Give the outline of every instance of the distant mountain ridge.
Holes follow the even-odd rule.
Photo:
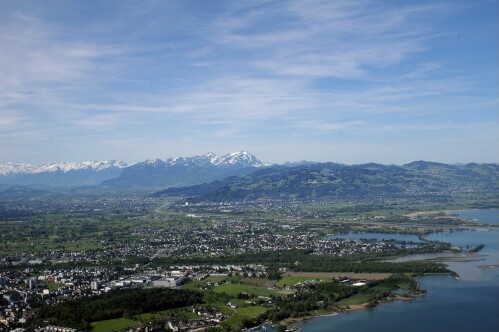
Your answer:
[[[458,166],[422,161],[418,161],[400,166],[375,164],[347,165],[328,163],[309,164],[295,167],[271,167],[253,172],[244,176],[232,177],[210,183],[180,188],[171,188],[157,192],[154,196],[183,196],[194,202],[205,201],[215,202],[248,200],[273,198],[284,199],[349,198],[440,196],[450,196],[460,193],[488,193],[497,194],[499,190],[499,166],[495,164],[479,164],[473,163],[462,166]]]
[[[16,164],[10,163],[0,164],[0,184],[8,184],[18,186],[61,187],[70,187],[96,185],[107,179],[119,176],[121,172],[127,165],[126,163],[113,160],[109,161],[93,161],[52,163],[40,167],[36,167],[29,164]]]
[[[19,164],[15,164],[10,162],[2,164],[0,164],[0,175],[25,174],[35,174],[47,172],[63,172],[65,173],[78,170],[86,170],[90,169],[96,171],[102,171],[111,168],[124,168],[128,166],[126,163],[118,161],[112,160],[110,161],[95,161],[71,162],[51,163],[40,167],[36,167],[30,164],[25,163]]]
[[[454,192],[498,192],[498,164],[475,164],[449,165],[435,162],[417,161],[400,166],[375,164],[349,165],[330,163],[321,163],[305,161],[280,165],[265,163],[249,152],[241,151],[219,156],[211,152],[201,156],[183,157],[149,160],[132,165],[117,161],[94,161],[54,163],[38,167],[27,164],[16,164],[10,163],[0,164],[0,190],[12,189],[8,196],[37,195],[37,190],[66,189],[75,189],[89,191],[125,192],[132,190],[154,192],[158,195],[194,197],[195,200],[221,201],[260,198],[370,197],[407,196],[423,194],[450,195]],[[21,188],[35,189],[30,191]]]
[[[119,177],[105,181],[99,187],[108,190],[117,190],[131,188],[155,188],[159,189],[164,188],[199,184],[221,179],[231,176],[245,175],[259,168],[270,166],[270,164],[262,162],[252,154],[244,151],[241,151],[219,156],[213,153],[208,153],[202,156],[170,158],[164,161],[159,159],[149,160],[130,166],[123,170]]]
[[[237,167],[241,168],[246,167],[263,167],[271,165],[271,164],[260,161],[257,157],[250,153],[245,151],[231,153],[221,156],[219,156],[212,152],[206,154],[201,156],[185,157],[180,157],[170,158],[163,161],[160,159],[148,160],[143,163],[154,164],[161,164],[171,166],[203,166],[226,167]]]
[[[26,163],[20,164],[8,163],[0,164],[0,185],[11,186],[47,188],[72,188],[84,186],[99,186],[99,189],[108,190],[133,189],[148,189],[152,188],[161,189],[173,186],[182,186],[202,183],[211,181],[229,176],[246,174],[259,168],[271,165],[261,161],[250,152],[240,151],[220,156],[211,152],[201,156],[169,158],[165,160],[158,159],[150,160],[131,165],[118,161],[92,161],[52,163],[38,167]]]

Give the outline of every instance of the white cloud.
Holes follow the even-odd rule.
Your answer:
[[[380,68],[399,64],[412,54],[426,50],[423,41],[434,33],[424,24],[417,24],[415,18],[442,7],[442,5],[413,6],[407,5],[400,8],[388,7],[369,1],[349,1],[342,2],[320,1],[288,1],[271,5],[264,10],[259,9],[249,10],[242,14],[238,11],[227,14],[217,25],[218,32],[215,36],[215,42],[223,43],[225,47],[232,48],[250,49],[251,58],[248,62],[256,68],[280,75],[303,76],[311,79],[324,77],[355,78],[369,75],[369,68],[374,67]],[[287,17],[286,25],[281,23],[273,17]]]
[[[6,13],[0,23],[0,135],[8,145],[23,141],[25,147],[61,140],[79,144],[77,139],[108,142],[123,140],[143,143],[153,139],[156,143],[148,149],[148,156],[162,144],[175,145],[201,153],[211,145],[251,149],[279,137],[314,137],[328,134],[384,131],[403,136],[403,132],[471,131],[486,123],[497,106],[496,78],[486,71],[472,71],[446,63],[445,49],[436,42],[449,37],[452,31],[439,27],[442,17],[455,14],[457,5],[436,3],[425,4],[403,3],[394,5],[378,1],[294,1],[258,1],[230,3],[225,7],[193,8],[182,2],[128,4],[111,16],[101,16],[90,24],[69,21],[33,11]]]

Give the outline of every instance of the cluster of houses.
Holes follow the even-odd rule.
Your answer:
[[[35,300],[41,300],[50,305],[68,298],[73,299],[92,296],[116,289],[121,289],[151,287],[162,287],[175,288],[184,284],[188,278],[196,280],[201,280],[210,275],[219,276],[238,275],[242,276],[259,275],[264,276],[267,267],[259,264],[250,264],[246,265],[221,265],[206,267],[197,265],[187,266],[178,266],[174,270],[152,269],[131,269],[118,272],[114,269],[100,268],[46,269],[27,268],[23,270],[11,270],[0,275],[0,331],[9,331],[28,322],[33,318],[35,311],[31,306]],[[185,325],[191,328],[195,325],[211,326],[224,317],[221,313],[208,311],[198,308],[202,320],[195,320],[189,323],[172,321],[171,324],[176,324],[178,331],[182,331]],[[42,331],[60,331],[65,332],[70,330],[60,330],[52,326]]]

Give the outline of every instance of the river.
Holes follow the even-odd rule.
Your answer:
[[[448,275],[432,275],[419,278],[422,287],[428,291],[427,295],[419,297],[411,301],[395,301],[381,305],[371,310],[364,310],[340,314],[335,316],[315,318],[306,322],[297,324],[304,332],[337,331],[347,332],[352,331],[368,331],[372,332],[383,331],[447,331],[460,332],[499,331],[499,230],[489,230],[485,228],[481,230],[429,234],[428,239],[444,241],[463,248],[471,248],[479,244],[486,245],[479,253],[473,255],[470,259],[448,262],[449,268],[457,272],[460,276],[459,281]],[[461,217],[475,219],[481,223],[494,224],[499,223],[499,209],[489,210],[484,214],[482,210],[467,210],[463,216],[462,211],[453,211]],[[488,220],[480,220],[484,215]]]

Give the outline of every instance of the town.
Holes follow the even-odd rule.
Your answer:
[[[280,297],[301,291],[301,287],[313,285],[320,280],[326,282],[350,282],[342,286],[354,285],[369,287],[372,275],[352,274],[350,262],[366,257],[385,257],[423,252],[438,252],[451,249],[448,244],[428,241],[423,230],[400,223],[400,217],[390,218],[385,215],[366,216],[347,222],[327,222],[301,216],[292,219],[290,210],[303,210],[298,203],[289,205],[288,211],[278,218],[263,215],[268,212],[264,207],[259,217],[252,211],[215,214],[204,211],[178,211],[177,205],[155,199],[140,202],[136,199],[111,197],[104,200],[85,198],[79,204],[76,199],[61,206],[59,202],[20,205],[18,212],[30,205],[30,211],[23,219],[16,216],[6,217],[4,223],[10,231],[0,234],[0,292],[2,296],[0,308],[0,330],[73,331],[74,327],[54,325],[53,320],[39,318],[41,307],[56,307],[72,301],[84,300],[128,290],[166,289],[193,290],[217,294],[216,305],[195,304],[184,308],[183,314],[166,313],[162,315],[140,314],[122,320],[137,330],[161,331],[165,328],[175,331],[241,326],[244,316],[254,325],[263,313],[273,308]],[[336,268],[341,270],[341,264],[347,264],[339,274],[300,274],[314,257],[337,259]],[[367,232],[374,231],[410,234],[410,240],[389,238],[382,241],[360,237],[354,239],[344,235],[350,232]],[[373,278],[389,278],[393,273],[377,273]],[[376,265],[387,263],[374,263],[372,271],[380,270]],[[419,226],[429,221],[421,218]],[[274,208],[284,204],[273,202]],[[243,313],[254,310],[248,317]],[[271,259],[276,253],[282,256]]]

